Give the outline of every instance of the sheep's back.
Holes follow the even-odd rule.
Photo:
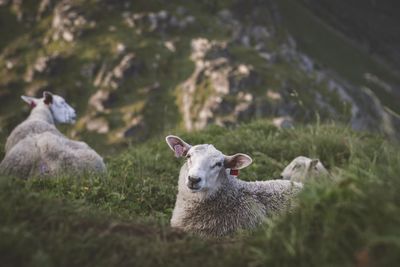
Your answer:
[[[294,182],[286,180],[271,180],[267,181],[244,182],[246,187],[249,189],[249,192],[253,192],[254,197],[258,199],[266,208],[268,215],[279,213],[291,207],[293,203],[293,197],[297,195],[301,191],[302,187],[301,183]]]
[[[41,157],[48,167],[51,173],[56,174],[70,173],[75,174],[79,174],[87,172],[104,172],[106,169],[102,158],[92,149],[85,143],[71,140],[64,137],[57,136],[47,132],[38,136],[37,144],[40,149]]]
[[[38,120],[26,120],[15,128],[11,133],[7,139],[5,147],[5,152],[6,154],[19,142],[29,136],[33,136],[47,132],[57,136],[63,136],[57,129],[54,125],[51,124],[44,121]]]
[[[40,174],[40,152],[36,145],[36,140],[32,137],[26,137],[11,148],[3,160],[0,164],[0,173],[4,175],[8,175],[21,178],[26,178]]]
[[[30,134],[21,140],[11,148],[0,165],[0,171],[2,174],[25,178],[36,176],[53,176],[63,174],[80,174],[92,172],[102,173],[106,172],[106,168],[102,158],[92,149],[86,144],[82,142],[74,141],[68,139],[64,136],[50,131],[46,131],[35,135]]]

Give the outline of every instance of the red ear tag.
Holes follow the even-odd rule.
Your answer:
[[[237,176],[239,175],[239,170],[231,169],[230,171],[230,175]]]
[[[31,101],[30,104],[30,108],[32,109],[36,107],[36,106],[35,102]]]

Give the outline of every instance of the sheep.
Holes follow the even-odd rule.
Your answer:
[[[43,98],[37,98],[25,96],[21,96],[22,100],[26,102],[31,108],[31,112],[28,118],[13,130],[7,139],[5,146],[5,152],[6,154],[20,141],[28,136],[45,132],[50,132],[58,136],[63,136],[63,134],[57,130],[54,123],[64,123],[71,124],[75,123],[76,117],[76,113],[74,109],[67,104],[63,98],[57,95],[53,95],[52,93],[45,91],[43,94]]]
[[[302,156],[297,157],[287,166],[285,168],[281,174],[281,179],[294,181],[304,183],[308,179],[312,177],[319,176],[328,176],[329,174],[322,163],[317,159],[312,159]]]
[[[171,227],[180,229],[186,232],[194,233],[206,237],[219,237],[232,234],[241,229],[251,229],[263,222],[266,218],[292,207],[291,199],[303,188],[301,183],[284,180],[278,180],[247,182],[236,178],[235,175],[237,171],[246,167],[252,163],[252,159],[247,155],[239,153],[231,156],[226,156],[212,145],[206,144],[191,146],[176,136],[170,135],[166,137],[167,144],[175,153],[176,157],[186,157],[186,161],[181,168],[179,176],[177,197],[171,220]],[[231,169],[234,175],[228,175],[226,169]]]
[[[33,108],[28,118],[14,129],[7,140],[5,153],[5,157],[0,164],[0,173],[4,175],[9,175],[24,178],[36,176],[52,176],[66,173],[81,174],[89,172],[104,173],[106,168],[102,158],[84,142],[70,140],[57,130],[54,123],[74,123],[76,118],[76,114],[74,109],[68,105],[62,97],[54,95],[49,92],[44,92],[43,98],[39,99],[25,96],[21,98]]]

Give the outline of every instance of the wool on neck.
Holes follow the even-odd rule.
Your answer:
[[[50,124],[55,124],[52,113],[48,105],[42,104],[40,105],[38,105],[32,109],[29,118],[28,116],[28,120],[39,120],[44,121]]]

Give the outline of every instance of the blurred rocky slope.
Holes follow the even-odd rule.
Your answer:
[[[325,20],[330,25],[337,29],[344,34],[350,39],[356,41],[361,49],[368,51],[372,55],[377,55],[384,58],[388,63],[393,64],[395,68],[400,69],[400,36],[399,32],[400,18],[399,14],[400,10],[400,2],[396,0],[382,0],[378,1],[372,0],[366,1],[362,0],[342,1],[316,0],[302,0],[315,15]]]
[[[64,96],[77,109],[80,119],[76,125],[65,129],[68,135],[85,140],[98,149],[110,144],[124,144],[134,141],[140,141],[172,129],[198,130],[209,124],[229,125],[262,117],[270,118],[280,128],[317,120],[342,122],[356,129],[381,132],[392,138],[398,138],[400,134],[399,79],[396,75],[397,70],[384,63],[384,59],[360,50],[357,42],[350,42],[344,34],[337,32],[310,11],[313,1],[303,4],[293,1],[222,0],[178,1],[157,0],[147,1],[75,0],[45,1],[0,0],[0,120],[2,140],[29,113],[18,98],[21,94],[40,95],[43,90],[49,90]]]

